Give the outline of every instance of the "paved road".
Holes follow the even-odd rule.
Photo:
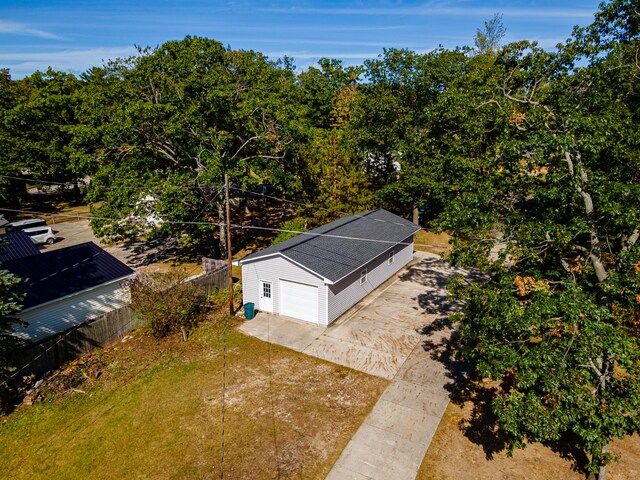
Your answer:
[[[416,252],[414,261],[388,282],[362,301],[335,323],[325,328],[280,316],[260,314],[240,327],[245,333],[327,360],[391,380],[391,383],[345,449],[327,478],[332,480],[351,479],[414,479],[448,402],[458,367],[449,356],[449,343],[452,330],[446,315],[459,306],[449,301],[445,287],[449,278],[458,273],[469,275],[465,271],[449,267],[432,254]]]
[[[56,234],[57,240],[53,245],[45,245],[40,248],[44,252],[59,249],[91,241],[101,246],[106,251],[124,263],[133,268],[138,268],[169,260],[177,255],[179,248],[177,240],[172,238],[161,238],[150,240],[141,240],[133,242],[128,242],[110,246],[102,244],[98,238],[94,236],[87,220],[79,220],[77,221],[67,221],[50,225]]]

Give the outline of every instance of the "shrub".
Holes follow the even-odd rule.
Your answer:
[[[209,303],[211,307],[215,310],[219,310],[223,308],[227,308],[228,304],[228,288],[224,288],[222,289],[214,289],[209,298]],[[234,305],[242,304],[242,288],[238,285],[234,285],[233,297]]]
[[[174,271],[170,272],[139,272],[128,284],[131,294],[131,307],[139,316],[143,323],[143,327],[155,338],[160,338],[183,329],[188,330],[196,325],[200,315],[206,308],[207,297],[201,288],[185,281],[186,275],[181,271]]]
[[[303,232],[307,231],[306,219],[297,217],[287,221],[283,224],[281,228],[285,230],[289,230],[299,232]],[[279,234],[275,237],[271,243],[271,245],[275,245],[283,242],[298,235],[298,233],[286,232],[279,232]]]

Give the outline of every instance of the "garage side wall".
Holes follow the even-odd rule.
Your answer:
[[[406,245],[397,245],[391,248],[364,266],[333,285],[328,286],[329,323],[334,321],[345,312],[411,261],[413,257],[413,236],[401,243],[410,243]],[[367,271],[367,281],[361,285],[360,280],[361,272],[365,267]],[[394,251],[394,260],[392,264],[388,263],[390,251]]]
[[[34,307],[18,314],[18,318],[28,323],[25,328],[13,327],[18,336],[37,342],[82,323],[92,320],[114,310],[128,305],[130,300],[128,290],[121,288],[121,281],[100,286],[47,304],[40,307]]]
[[[251,302],[255,304],[255,308],[259,310],[259,284],[260,280],[272,283],[274,313],[280,313],[280,279],[311,285],[318,286],[319,321],[321,325],[326,325],[326,290],[323,279],[311,273],[292,262],[280,256],[274,256],[268,258],[255,260],[242,265],[243,299],[244,303]]]

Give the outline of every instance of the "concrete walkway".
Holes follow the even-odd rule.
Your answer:
[[[417,252],[414,261],[393,278],[355,306],[339,320],[327,328],[280,316],[260,314],[239,328],[247,334],[323,359],[391,380],[390,384],[347,446],[327,477],[332,480],[353,479],[414,479],[449,400],[455,367],[447,357],[451,327],[446,318],[447,313],[457,307],[449,302],[445,286],[449,278],[464,271],[447,266],[435,255]]]

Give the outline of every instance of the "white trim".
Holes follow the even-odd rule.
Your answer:
[[[19,315],[26,312],[29,312],[35,309],[50,305],[57,302],[71,298],[78,295],[86,293],[91,291],[132,277],[135,273],[123,277],[88,288],[77,292],[42,303],[19,311],[15,315]]]
[[[308,272],[318,277],[323,280],[325,284],[334,284],[334,282],[328,279],[316,272],[283,254],[277,251],[276,253],[263,256],[264,257],[253,258],[248,261],[251,262],[255,260],[268,258],[270,257],[279,256],[302,268]],[[241,265],[246,265],[245,263]]]
[[[329,324],[329,290],[328,285],[324,284],[323,287],[324,287],[325,299],[325,318],[326,322],[325,325],[328,326]]]

